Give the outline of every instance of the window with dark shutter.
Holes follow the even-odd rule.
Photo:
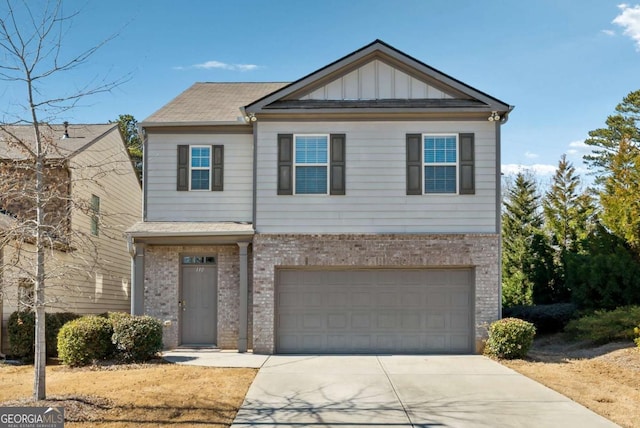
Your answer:
[[[422,134],[406,134],[406,172],[407,176],[406,181],[406,195],[422,195]]]
[[[463,133],[459,135],[460,140],[459,143],[459,194],[475,194],[475,169],[474,162],[475,158],[474,151],[474,133]]]
[[[277,195],[292,195],[293,193],[292,173],[293,165],[293,134],[278,134],[278,178]]]
[[[224,145],[213,145],[212,148],[212,182],[211,191],[223,191],[224,165]]]
[[[189,191],[189,145],[178,145],[177,150],[177,191]]]
[[[345,134],[331,134],[330,138],[331,142],[330,159],[331,157],[330,168],[330,195],[345,195],[346,191],[345,162]]]

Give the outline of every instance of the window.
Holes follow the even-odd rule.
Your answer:
[[[32,279],[26,278],[19,278],[18,283],[18,311],[26,311],[32,309],[34,304],[34,283]]]
[[[91,216],[90,222],[91,228],[91,234],[95,236],[99,236],[99,227],[100,205],[100,198],[95,195],[91,195],[91,202],[90,206]]]
[[[209,190],[210,186],[211,162],[210,163],[211,151],[211,146],[190,146],[190,190]]]
[[[182,259],[182,264],[215,264],[215,257],[211,256],[183,256]]]
[[[463,133],[459,134],[406,134],[406,195],[443,194],[475,195],[475,138],[473,133]]]
[[[424,193],[457,193],[457,135],[425,135],[423,138],[424,181]]]
[[[178,145],[177,186],[178,191],[200,190],[223,191],[223,169],[224,145],[215,145],[211,146],[207,145]]]
[[[328,175],[328,135],[295,135],[294,140],[294,158],[295,194],[328,194],[328,189],[327,179]]]

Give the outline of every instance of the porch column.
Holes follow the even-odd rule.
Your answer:
[[[247,342],[248,324],[248,261],[247,250],[249,243],[247,242],[238,242],[240,254],[240,272],[239,315],[238,352],[243,353],[247,351],[248,341]]]
[[[136,243],[132,260],[132,269],[131,298],[131,315],[144,315],[144,258],[145,244],[140,243]]]

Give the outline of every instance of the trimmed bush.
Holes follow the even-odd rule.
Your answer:
[[[508,308],[504,308],[503,313],[504,317],[512,317],[521,319],[533,323],[538,334],[545,334],[554,333],[562,331],[567,324],[576,314],[577,308],[575,304],[569,303],[557,303],[553,304],[528,306],[516,306]]]
[[[112,324],[107,318],[96,316],[85,316],[65,324],[60,330],[58,337],[58,354],[62,363],[71,366],[80,366],[87,365],[96,360],[105,359],[113,355],[114,349],[111,339],[113,332]]]
[[[485,352],[486,354],[500,358],[509,359],[524,358],[531,347],[536,332],[536,328],[532,323],[516,318],[505,318],[492,323],[489,328],[489,337],[486,343]]]
[[[634,332],[637,337],[633,340],[640,349],[640,324],[638,327],[634,328]]]
[[[27,311],[16,312],[11,313],[8,322],[9,354],[14,357],[28,362],[33,361],[35,349],[35,312]],[[78,318],[79,315],[68,312],[62,312],[60,313],[46,313],[45,318],[46,352],[48,357],[57,357],[57,338],[60,328],[68,321]]]
[[[118,357],[127,362],[137,362],[146,361],[154,357],[162,348],[162,326],[159,320],[148,316],[131,316],[127,314],[118,313],[108,314],[113,326],[113,332],[112,341],[118,352]]]
[[[585,340],[593,344],[600,345],[615,341],[627,341],[634,338],[634,328],[640,325],[640,306],[626,306],[609,311],[599,310],[589,315],[570,321],[564,329],[570,338],[577,340]]]

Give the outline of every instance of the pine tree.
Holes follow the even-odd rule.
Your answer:
[[[550,303],[550,295],[549,290],[553,288],[553,263],[552,252],[542,228],[543,218],[540,212],[540,198],[538,194],[535,181],[530,177],[521,172],[517,174],[512,185],[507,187],[502,218],[502,271],[503,293],[503,306],[530,305],[534,303]]]

